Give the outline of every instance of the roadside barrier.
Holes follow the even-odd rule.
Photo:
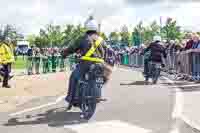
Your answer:
[[[200,81],[200,49],[193,49],[186,51],[169,53],[167,54],[167,58],[165,61],[165,66],[166,64],[165,71],[168,72],[169,74],[173,74],[177,76],[177,77],[181,77],[184,79],[194,81]],[[133,67],[143,67],[144,65],[144,56],[137,53],[132,53],[134,54],[129,54],[128,57],[122,57],[124,58],[128,58],[129,62],[128,64],[122,62],[121,65],[127,65]]]

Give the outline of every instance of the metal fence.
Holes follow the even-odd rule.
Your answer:
[[[137,53],[132,53],[134,54],[123,54],[123,56],[121,58],[121,63],[119,64],[124,65],[125,65],[133,67],[143,67],[144,65],[144,56]]]
[[[43,59],[43,57],[40,58],[38,62],[36,58],[35,60],[35,57],[25,57],[26,63],[26,67],[25,74],[29,74],[31,75],[33,74],[48,73],[61,71],[65,71],[67,68],[71,70],[72,70],[76,61],[74,57],[69,57],[65,59],[63,59],[60,56],[56,57],[55,61],[53,61],[51,57],[51,59]],[[122,65],[124,65],[134,67],[143,67],[144,65],[144,56],[136,53],[132,54],[125,53],[120,55],[117,62]],[[55,66],[54,64],[55,62]]]
[[[144,56],[139,54],[135,54],[137,53],[133,54],[130,54],[129,57],[130,66],[135,67],[143,67],[144,65]]]
[[[184,79],[195,81],[200,81],[200,49],[193,49],[188,51],[176,52],[169,53],[167,54],[167,58],[165,61],[165,66],[166,64],[165,71],[168,72],[169,74],[173,74],[177,77],[181,77]],[[135,54],[130,54],[127,56],[122,56],[122,60],[121,64],[123,65],[127,65],[133,67],[143,67],[144,65],[144,56],[137,53],[133,53]],[[123,60],[128,60],[128,62],[127,62]],[[126,58],[128,59],[125,59]]]
[[[177,53],[176,52],[170,53],[168,53],[167,58],[165,63],[166,65],[166,70],[169,74],[173,74],[178,77],[182,77],[183,79],[187,79],[191,80],[200,81],[200,49],[193,49],[191,50],[185,51]],[[26,67],[25,74],[29,74],[31,73],[36,74],[37,72],[42,73],[64,71],[68,68],[69,69],[73,69],[73,66],[75,63],[74,57],[63,59],[61,57],[57,57],[55,62],[54,60],[55,65],[54,66],[52,60],[46,60],[40,59],[39,63],[36,63],[34,58],[30,57],[26,57]],[[120,54],[117,60],[117,63],[128,66],[133,67],[143,67],[144,65],[144,56],[138,53],[128,54],[130,53],[123,53],[125,54]],[[55,69],[55,71],[52,70]]]
[[[175,63],[176,69],[178,74],[181,75],[185,76],[185,77],[190,79],[191,80],[198,80],[199,82],[200,78],[200,50],[198,49],[191,49],[193,50],[186,51],[179,53],[176,54],[177,59]]]

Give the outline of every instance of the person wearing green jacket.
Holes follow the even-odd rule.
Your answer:
[[[32,75],[33,73],[33,46],[30,46],[32,47],[28,49],[27,56],[27,71],[28,75]]]
[[[40,74],[40,63],[41,59],[40,50],[41,49],[37,48],[35,54],[35,70],[36,74]]]
[[[60,63],[59,56],[59,50],[60,49],[56,48],[55,48],[54,52],[55,50],[55,55],[56,59],[55,59],[56,71],[58,67],[59,69],[59,61]]]
[[[66,71],[65,70],[65,60],[63,56],[62,57],[59,51],[60,56],[59,54],[60,61],[59,66],[60,64],[60,72]]]
[[[42,57],[43,71],[44,74],[48,72],[48,59],[47,50],[45,49],[43,49]]]
[[[51,49],[48,49],[47,56],[48,58],[46,59],[48,59],[47,72],[51,72],[52,62],[51,61],[52,57],[51,53]]]
[[[53,49],[52,58],[51,57],[52,68],[52,72],[56,72],[56,53],[55,49]]]

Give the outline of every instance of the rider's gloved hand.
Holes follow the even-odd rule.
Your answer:
[[[162,68],[166,67],[165,66],[165,64],[161,64]]]

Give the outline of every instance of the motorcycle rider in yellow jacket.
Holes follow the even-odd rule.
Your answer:
[[[70,103],[73,101],[74,94],[76,90],[75,91],[76,88],[75,87],[78,81],[78,80],[81,76],[83,74],[88,71],[89,67],[93,64],[98,63],[104,64],[105,60],[105,52],[107,48],[105,41],[98,35],[98,26],[95,20],[90,20],[85,26],[86,30],[87,30],[85,34],[79,43],[68,46],[63,52],[63,57],[69,56],[70,54],[77,53],[77,51],[80,55],[80,62],[72,73],[70,77],[68,92],[68,94],[66,98],[66,101]],[[68,109],[71,109],[72,105],[71,106],[70,105]]]

